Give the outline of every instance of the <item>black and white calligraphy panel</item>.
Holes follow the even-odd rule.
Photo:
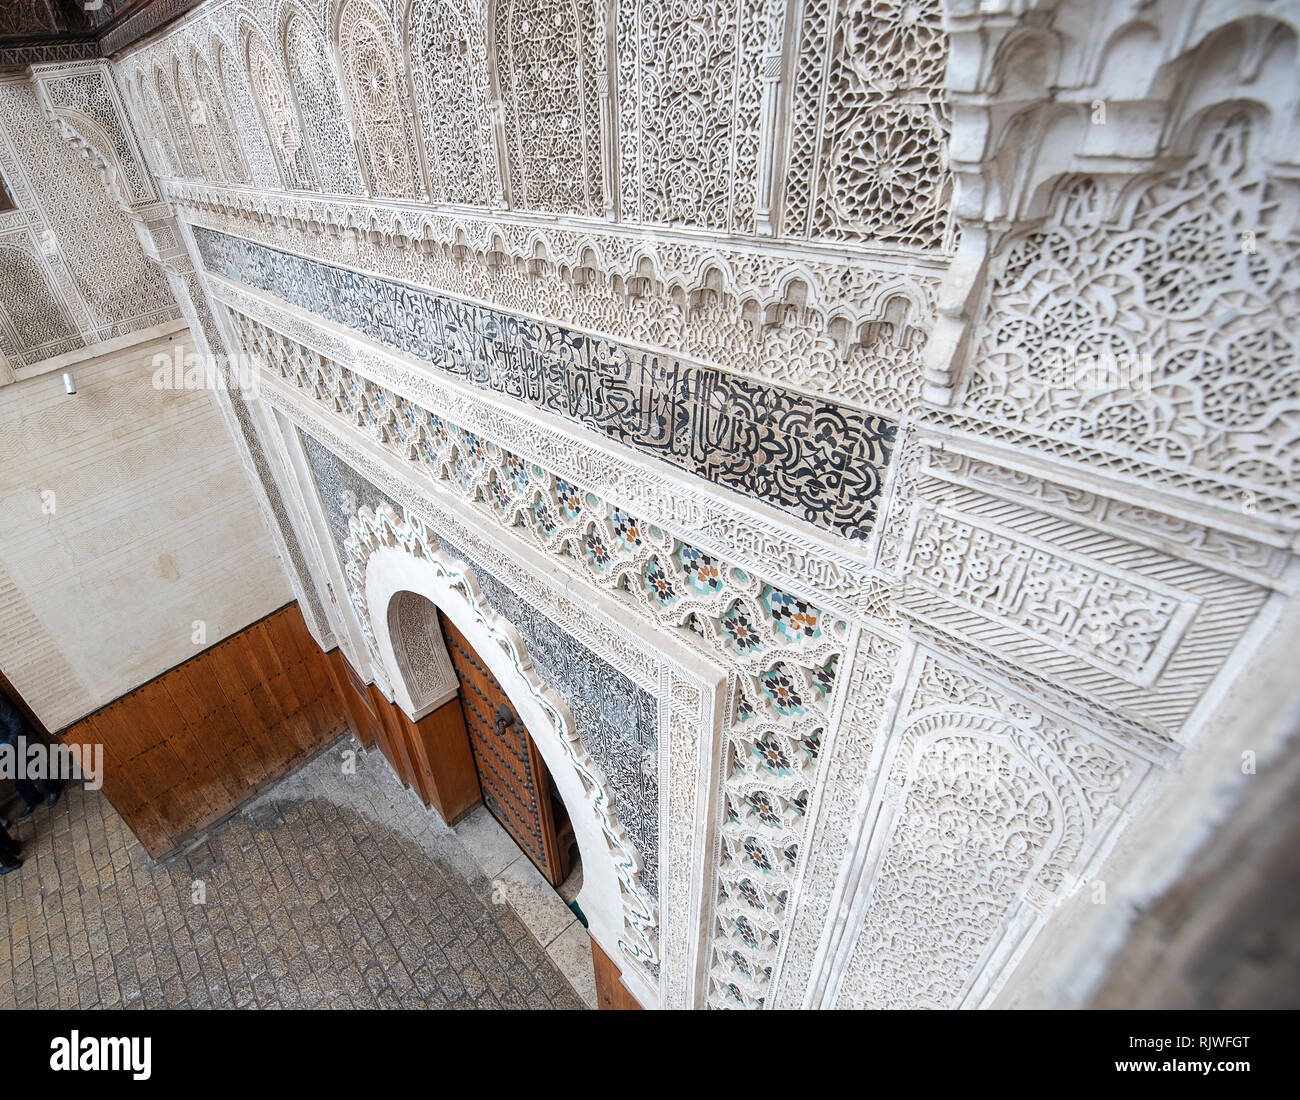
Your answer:
[[[864,539],[872,527],[898,427],[891,420],[835,403],[643,350],[294,255],[211,230],[195,228],[195,238],[208,271],[265,292],[453,376],[581,424],[617,442],[851,539]]]

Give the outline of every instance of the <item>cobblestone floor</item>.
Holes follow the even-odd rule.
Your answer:
[[[196,846],[163,862],[152,862],[103,795],[72,786],[53,811],[43,807],[9,831],[23,846],[24,868],[0,880],[0,1008],[150,1007],[583,1008],[583,1003],[510,906],[493,900],[492,885],[450,829],[402,788],[380,753],[358,754],[356,775],[343,775],[340,752],[360,745],[346,740],[323,754],[212,831]],[[202,905],[192,901],[196,881],[207,891]]]

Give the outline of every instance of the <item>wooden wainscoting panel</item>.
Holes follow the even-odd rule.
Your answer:
[[[423,792],[419,785],[415,767],[412,761],[410,748],[398,707],[384,699],[380,696],[380,711],[381,719],[392,755],[389,759],[403,784],[408,787],[414,786],[418,795],[427,802]]]
[[[378,746],[404,785],[409,787],[409,778],[403,775],[401,758],[390,740],[388,723],[383,719],[390,705],[376,686],[372,684],[368,686],[368,698],[376,714],[375,733]]]
[[[593,939],[591,944],[597,988],[598,1008],[604,1010],[641,1010],[643,1006],[637,1001],[621,982],[621,971],[605,953]]]
[[[296,604],[291,604],[206,650],[70,726],[59,735],[61,742],[104,745],[104,793],[154,858],[175,849],[192,834],[216,822],[344,733],[349,724],[349,699],[336,689],[329,658],[315,643]]]
[[[404,785],[414,788],[426,805],[434,808],[451,825],[480,803],[479,782],[458,697],[414,723],[397,705],[386,700],[374,685],[367,685],[338,650],[331,654],[329,669],[338,695],[344,702],[353,731],[367,748],[378,746]]]
[[[329,668],[337,693],[344,704],[354,733],[366,749],[375,748],[378,741],[380,721],[370,697],[368,686],[347,660],[340,649],[335,648],[329,655]]]
[[[100,722],[99,716],[93,714],[76,724],[64,739],[75,744],[102,745],[105,790],[111,784],[115,790],[110,800],[118,812],[147,847],[146,837],[165,837],[172,829],[158,807],[152,803],[149,793],[154,787],[151,776],[143,767],[132,764],[139,752],[139,747],[131,743],[132,730],[120,735],[115,721]]]
[[[414,723],[401,714],[410,736],[415,756],[419,759],[430,796],[425,803],[432,805],[448,824],[454,824],[481,801],[480,786],[459,697],[453,699]]]

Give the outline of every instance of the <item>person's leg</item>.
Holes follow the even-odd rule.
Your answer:
[[[17,844],[4,829],[0,829],[0,869],[6,872],[22,865],[19,856],[19,848]]]
[[[27,777],[15,778],[15,787],[25,803],[25,808],[17,815],[20,819],[29,816],[44,798],[48,805],[52,806],[57,802],[62,789],[62,782],[57,779],[44,779],[43,783],[49,795],[43,796],[34,782]],[[25,758],[29,739],[26,735],[21,735],[9,742],[14,745],[16,754]]]
[[[25,803],[24,809],[19,812],[18,817],[23,818],[27,816],[40,804],[42,797],[34,782],[24,777],[15,779],[15,785],[19,794]]]

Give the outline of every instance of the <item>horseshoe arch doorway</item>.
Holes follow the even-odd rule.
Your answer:
[[[419,753],[420,734],[433,727],[423,758],[431,788],[438,786],[438,768],[469,777],[449,799],[424,799],[451,824],[469,812],[480,799],[479,761],[472,760],[460,677],[444,634],[444,623],[463,638],[466,657],[492,675],[513,713],[514,722],[466,688],[483,716],[487,733],[514,737],[519,756],[526,752],[538,812],[551,811],[556,860],[550,876],[504,821],[502,828],[549,882],[564,871],[564,858],[580,870],[559,894],[565,902],[579,877],[575,902],[590,936],[597,969],[597,992],[601,1007],[635,1007],[656,1002],[655,989],[628,959],[655,958],[656,909],[644,899],[637,876],[639,861],[614,813],[606,779],[581,745],[566,701],[539,677],[518,630],[486,604],[471,570],[435,549],[412,553],[408,547],[379,537],[357,548],[358,611],[363,615],[390,710]],[[455,738],[436,732],[440,716],[452,711],[447,702],[456,702]],[[540,759],[548,774],[545,785],[533,761]],[[479,760],[491,760],[490,749]]]

